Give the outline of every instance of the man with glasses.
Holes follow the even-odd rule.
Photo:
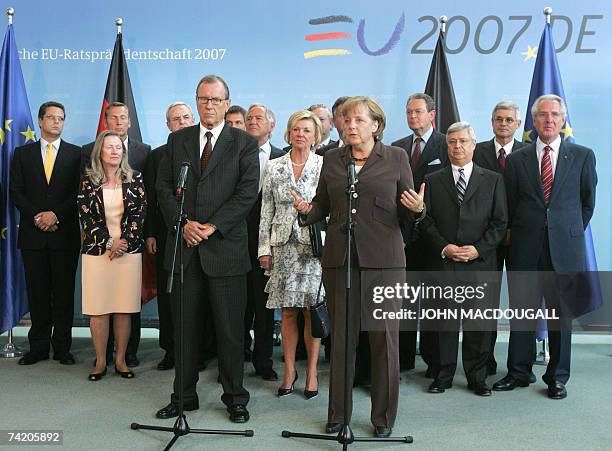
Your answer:
[[[186,246],[183,257],[185,267],[184,282],[184,320],[182,332],[190,350],[184,355],[183,370],[183,395],[185,411],[200,408],[196,388],[197,380],[198,335],[202,332],[203,300],[210,302],[217,338],[220,378],[223,389],[222,401],[227,407],[232,422],[243,423],[249,420],[249,413],[246,408],[250,395],[243,385],[244,337],[244,321],[246,302],[246,274],[251,268],[248,250],[246,218],[257,198],[259,179],[259,164],[257,140],[242,130],[230,126],[223,120],[230,105],[229,88],[221,76],[207,75],[201,79],[196,88],[196,99],[200,123],[169,134],[165,156],[160,167],[156,185],[159,204],[166,224],[173,224],[176,211],[175,190],[184,160],[192,163],[184,194],[184,205],[187,218],[182,237]],[[168,405],[157,412],[156,416],[163,419],[178,416],[177,396],[180,365],[176,365],[174,392]],[[166,269],[170,269],[174,240],[169,238],[165,253]],[[173,302],[176,306],[179,301],[178,276],[173,289]],[[173,309],[175,327],[179,321]]]
[[[558,279],[559,273],[584,273],[586,269],[585,231],[594,211],[597,179],[594,150],[566,141],[560,133],[566,126],[566,103],[558,96],[550,94],[539,97],[533,104],[531,112],[537,137],[534,142],[511,154],[506,163],[505,174],[508,197],[510,238],[509,266],[513,272],[509,277],[510,297],[510,308],[538,308],[543,297],[547,309],[555,309],[559,317],[546,319],[550,348],[550,359],[543,380],[548,386],[547,397],[557,400],[567,397],[566,384],[570,378],[572,320],[566,312],[567,302],[572,302],[576,288],[562,279]],[[492,386],[495,391],[507,391],[529,386],[535,355],[535,323],[519,329],[516,319],[512,320],[507,363],[508,374]],[[516,283],[516,277],[523,278],[525,274],[534,276],[532,283]]]
[[[416,93],[409,96],[406,105],[406,114],[408,126],[413,133],[392,143],[392,145],[405,149],[408,155],[413,175],[415,190],[419,189],[426,175],[448,165],[448,155],[445,135],[434,129],[433,124],[435,119],[436,109],[435,102],[429,95],[422,93]],[[429,245],[418,233],[413,224],[404,224],[402,228],[405,243],[406,263],[406,271],[423,271],[427,269]],[[437,371],[436,342],[436,333],[432,331],[422,331],[420,335],[420,349],[422,358],[428,366],[427,377],[435,378]],[[400,370],[408,370],[414,368],[415,364],[416,340],[416,331],[400,331]]]
[[[65,366],[76,363],[70,351],[72,340],[71,332],[73,321],[75,278],[80,246],[80,233],[76,200],[80,180],[81,148],[61,139],[65,118],[64,105],[51,101],[40,105],[38,116],[41,139],[15,149],[10,171],[10,193],[12,201],[20,213],[18,244],[23,259],[31,321],[31,327],[28,335],[30,350],[19,361],[19,365],[30,365],[49,358],[49,350],[52,345],[54,353],[53,358]]]
[[[518,105],[512,101],[504,100],[496,104],[492,112],[491,122],[494,134],[493,139],[478,143],[474,152],[473,162],[481,167],[504,174],[506,159],[511,153],[526,145],[514,138],[516,132],[522,123]],[[500,273],[500,283],[497,293],[499,306],[499,297],[501,289],[501,273],[504,267],[504,262],[508,268],[510,236],[509,230],[497,250],[497,269]],[[493,330],[490,354],[487,364],[487,375],[496,375],[497,365],[494,354],[494,349],[497,336],[497,332]],[[535,383],[535,375],[531,374],[530,380]]]

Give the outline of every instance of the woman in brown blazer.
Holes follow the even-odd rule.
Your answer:
[[[405,258],[399,218],[410,220],[417,214],[424,215],[423,191],[416,193],[413,189],[413,180],[406,152],[402,149],[384,145],[381,141],[385,123],[385,113],[377,102],[367,97],[353,97],[344,104],[346,146],[331,150],[325,155],[316,195],[311,204],[293,193],[295,207],[301,215],[303,225],[310,224],[329,216],[324,254],[322,259],[323,277],[332,323],[332,346],[327,433],[340,431],[344,416],[343,404],[345,319],[349,320],[349,370],[346,383],[352,387],[354,375],[355,351],[360,330],[372,304],[371,291],[364,289],[368,282],[376,280],[376,285],[390,286],[405,282]],[[371,419],[376,437],[385,437],[390,435],[396,416],[399,391],[398,321],[378,320],[367,326],[372,359],[372,402]],[[355,161],[358,183],[352,202],[354,229],[352,272],[352,290],[348,315],[345,308],[346,244],[345,224],[347,217],[347,166],[350,160]],[[348,419],[352,410],[352,399],[349,399]]]

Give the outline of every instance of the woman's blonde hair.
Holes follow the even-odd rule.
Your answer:
[[[315,143],[313,144],[313,148],[317,148],[321,140],[321,123],[319,119],[313,112],[306,110],[299,110],[291,115],[288,121],[286,130],[284,134],[284,138],[287,143],[291,145],[290,138],[290,133],[295,124],[301,120],[310,120],[313,122],[315,134]]]
[[[122,183],[125,182],[131,182],[133,177],[133,171],[128,162],[127,151],[123,142],[120,136],[117,132],[109,130],[105,130],[98,136],[95,142],[91,156],[91,167],[86,169],[86,174],[95,185],[101,185],[108,181],[103,166],[101,156],[104,141],[107,137],[115,136],[121,141],[123,152],[122,157],[117,174]]]

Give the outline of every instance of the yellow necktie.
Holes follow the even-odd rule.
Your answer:
[[[48,142],[43,164],[46,177],[48,184],[50,181],[53,170],[55,159],[53,152],[53,148],[51,143]]]

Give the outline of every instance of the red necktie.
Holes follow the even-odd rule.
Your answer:
[[[551,147],[547,146],[544,149],[544,154],[542,158],[541,165],[541,180],[545,201],[547,206],[549,205],[553,182],[553,177],[552,164],[550,156]]]
[[[201,155],[200,163],[201,173],[203,173],[207,165],[210,155],[212,151],[212,144],[211,139],[213,135],[212,132],[208,131],[205,134],[207,140],[204,147],[203,151]]]
[[[414,171],[418,163],[420,156],[421,151],[420,146],[421,139],[420,137],[416,137],[415,139],[415,143],[410,162],[411,169]]]
[[[502,172],[504,172],[505,168],[506,158],[506,154],[504,149],[502,146],[499,151],[499,155],[497,160],[500,168],[501,168]]]

